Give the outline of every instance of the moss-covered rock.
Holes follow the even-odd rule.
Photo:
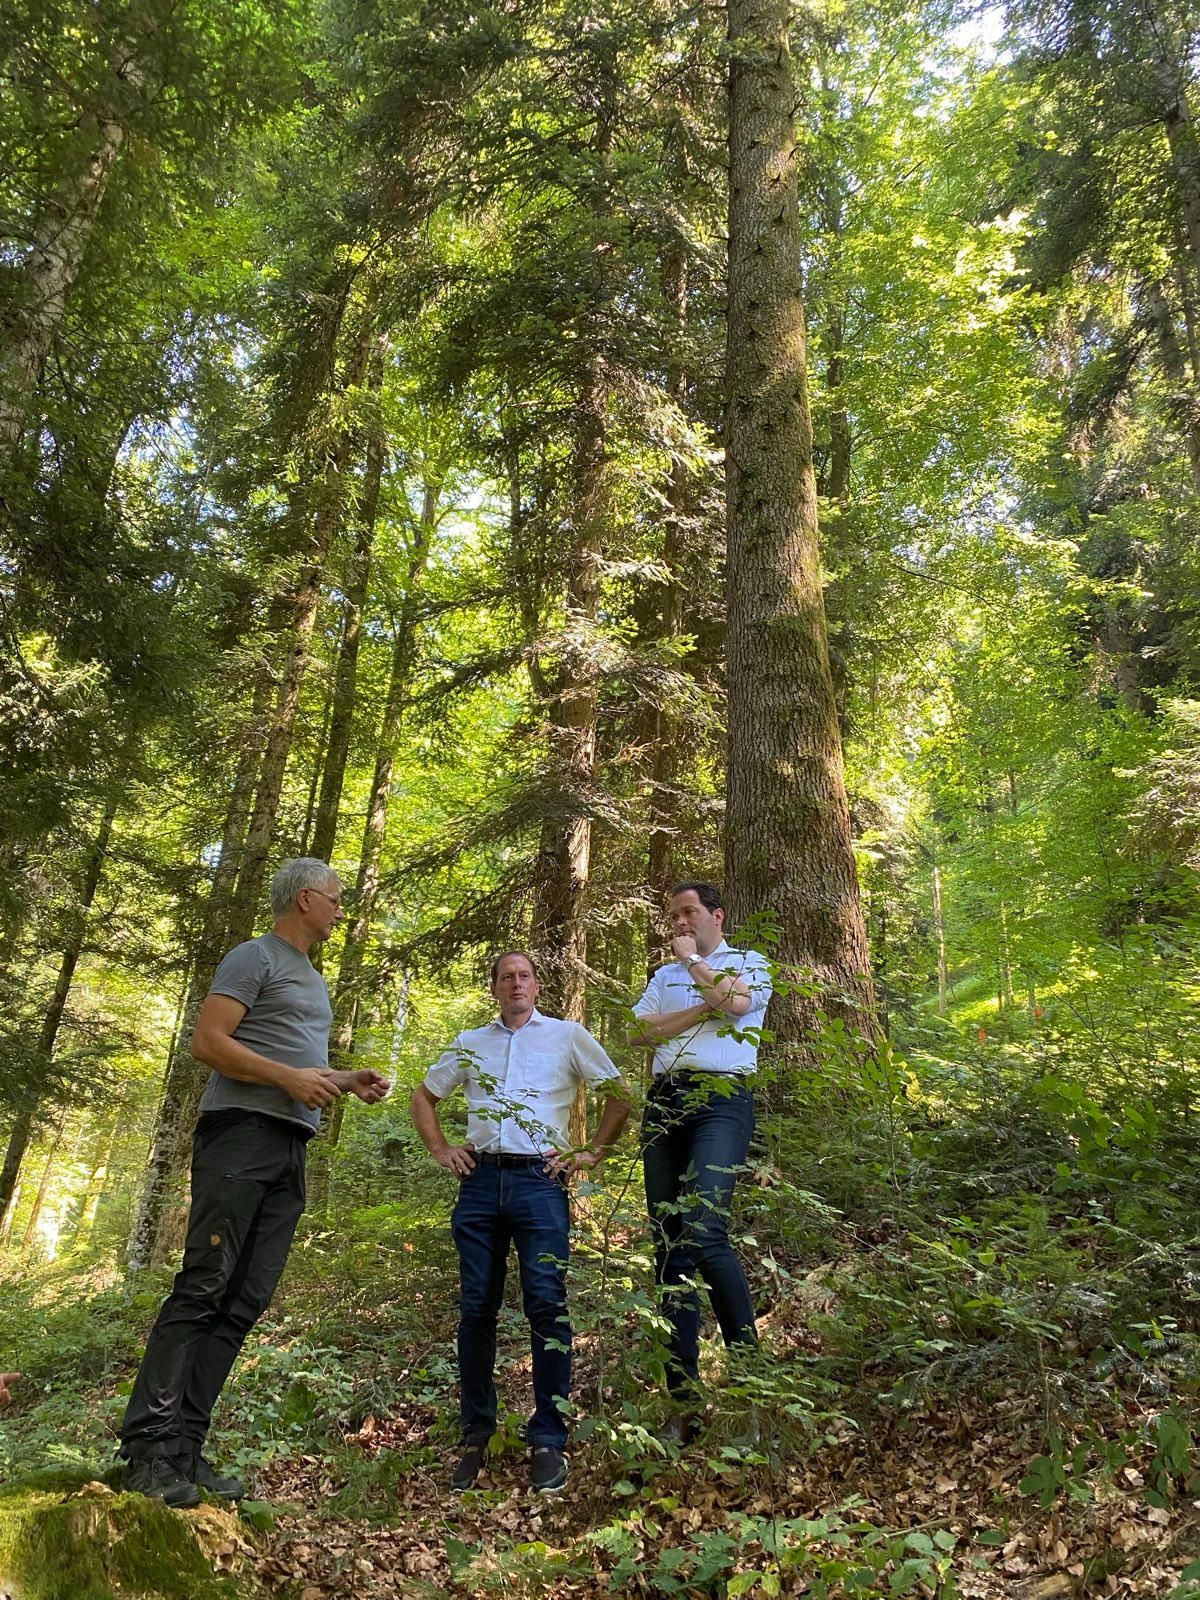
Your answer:
[[[247,1569],[255,1552],[237,1515],[207,1504],[190,1511],[176,1511],[141,1495],[116,1492],[113,1487],[79,1472],[48,1471],[14,1482],[0,1489],[0,1594],[16,1600],[248,1600],[255,1590]]]

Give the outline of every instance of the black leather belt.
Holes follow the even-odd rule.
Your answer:
[[[551,1155],[534,1155],[512,1154],[500,1152],[476,1152],[475,1159],[481,1164],[506,1168],[525,1168],[544,1165]]]

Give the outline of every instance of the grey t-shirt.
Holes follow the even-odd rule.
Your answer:
[[[329,1034],[333,1019],[327,984],[305,955],[273,932],[241,944],[225,956],[216,973],[209,992],[232,997],[248,1008],[231,1036],[257,1053],[292,1067],[317,1069],[328,1065]],[[201,1113],[239,1109],[256,1111],[302,1125],[309,1132],[319,1127],[320,1110],[310,1109],[275,1085],[235,1081],[213,1070],[200,1102]]]

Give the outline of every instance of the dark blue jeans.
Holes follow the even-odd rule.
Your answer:
[[[753,1097],[747,1084],[692,1071],[657,1080],[650,1090],[643,1122],[643,1163],[648,1210],[655,1242],[657,1283],[665,1290],[664,1309],[672,1327],[667,1375],[670,1392],[680,1398],[694,1396],[698,1378],[700,1307],[695,1281],[703,1280],[726,1346],[756,1344],[754,1307],[745,1274],[728,1237],[729,1212],[737,1175],[746,1161],[754,1124]]]
[[[571,1379],[571,1335],[566,1296],[566,1271],[569,1243],[569,1201],[565,1183],[546,1174],[541,1165],[509,1169],[480,1163],[461,1182],[451,1226],[459,1256],[461,1295],[458,1349],[463,1442],[485,1444],[497,1427],[497,1396],[494,1381],[498,1314],[502,1302],[510,1242],[516,1244],[525,1314],[530,1324],[535,1408],[526,1430],[528,1444],[563,1449],[568,1438],[565,1411]]]

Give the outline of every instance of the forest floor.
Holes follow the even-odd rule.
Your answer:
[[[1200,1500],[1154,1492],[1165,1483],[1161,1445],[1129,1450],[1130,1428],[1152,1442],[1154,1403],[1115,1390],[1106,1417],[1092,1405],[1078,1443],[1066,1438],[1056,1456],[1038,1455],[1032,1442],[1045,1437],[1045,1400],[1027,1392],[989,1403],[956,1402],[899,1414],[874,1407],[838,1423],[805,1450],[777,1439],[764,1416],[764,1443],[748,1460],[720,1444],[719,1425],[682,1452],[638,1465],[588,1443],[573,1446],[571,1479],[562,1494],[541,1497],[529,1490],[524,1450],[514,1437],[490,1462],[477,1490],[457,1496],[446,1485],[456,1450],[447,1447],[444,1409],[431,1403],[366,1419],[338,1456],[278,1460],[261,1473],[256,1490],[278,1510],[257,1575],[271,1594],[306,1600],[417,1600],[495,1592],[586,1600],[608,1595],[959,1595],[964,1600],[1060,1600],[1072,1596],[1157,1597],[1200,1593],[1182,1578],[1200,1552]],[[528,1383],[527,1361],[516,1341],[501,1359],[501,1387]],[[351,1494],[352,1511],[338,1511],[349,1480],[365,1478],[377,1491]],[[586,1347],[576,1365],[581,1391],[594,1389]],[[345,1451],[360,1453],[362,1468],[347,1467]],[[526,1389],[508,1398],[521,1409],[531,1397]]]
[[[649,1497],[615,1501],[609,1475],[577,1451],[568,1489],[554,1498],[530,1494],[519,1457],[501,1459],[478,1492],[456,1498],[445,1488],[449,1459],[408,1476],[387,1520],[366,1521],[327,1512],[339,1485],[316,1460],[282,1463],[268,1471],[259,1491],[290,1507],[276,1525],[261,1575],[274,1593],[298,1594],[302,1600],[382,1599],[407,1600],[495,1591],[578,1597],[665,1592],[660,1577],[673,1572],[681,1595],[719,1594],[703,1573],[704,1544],[723,1532],[736,1539],[744,1518],[822,1520],[861,1539],[865,1525],[890,1534],[908,1558],[943,1549],[963,1600],[1002,1596],[1049,1600],[1081,1594],[1163,1598],[1177,1588],[1183,1568],[1200,1552],[1200,1514],[1193,1505],[1169,1510],[1146,1504],[1135,1468],[1103,1494],[1045,1511],[1017,1490],[1030,1462],[1021,1442],[1024,1406],[1011,1411],[923,1418],[792,1466],[769,1462],[745,1469],[734,1481],[709,1474],[704,1456],[687,1454],[655,1479]],[[724,1581],[739,1571],[759,1572],[761,1584],[748,1593],[814,1593],[814,1569],[776,1572],[780,1586],[761,1582],[772,1569],[749,1544],[744,1568],[734,1559]],[[389,1419],[374,1424],[363,1450],[409,1449],[422,1437],[422,1424]],[[613,1517],[628,1534],[619,1548],[633,1557],[634,1570],[615,1574]],[[816,1536],[814,1553],[832,1562],[847,1549]],[[932,1571],[913,1583],[913,1592],[935,1593]],[[662,1559],[670,1549],[682,1553],[678,1564]],[[893,1559],[884,1584],[904,1563]]]
[[[439,1176],[414,1165],[392,1199],[376,1180],[371,1204],[302,1233],[278,1298],[244,1352],[216,1416],[212,1457],[250,1478],[254,1497],[237,1516],[214,1505],[179,1515],[85,1481],[111,1467],[116,1435],[144,1338],[169,1279],[126,1280],[111,1264],[89,1276],[68,1259],[0,1286],[0,1345],[24,1375],[0,1429],[0,1468],[15,1478],[39,1466],[77,1472],[71,1516],[90,1526],[141,1516],[158,1538],[190,1526],[212,1572],[237,1572],[249,1600],[429,1600],[504,1593],[518,1600],[594,1600],[607,1595],[719,1600],[805,1594],[815,1600],[1200,1600],[1200,1148],[1189,1126],[1160,1118],[1156,1132],[1083,1150],[1021,1100],[1004,1121],[913,1122],[912,1200],[899,1194],[890,1121],[837,1144],[830,1129],[804,1125],[818,1152],[794,1151],[766,1185],[743,1185],[739,1239],[762,1309],[763,1362],[732,1379],[718,1342],[706,1344],[709,1426],[682,1454],[655,1446],[661,1330],[637,1208],[581,1232],[571,1266],[577,1420],[566,1492],[541,1498],[530,1491],[519,1423],[531,1406],[528,1335],[513,1283],[501,1316],[497,1382],[505,1407],[494,1455],[477,1489],[457,1497],[447,1488],[456,1432],[455,1281]],[[130,1589],[108,1582],[90,1597],[195,1600],[203,1591],[164,1584]],[[764,1443],[750,1455],[728,1443],[754,1402]],[[0,1595],[6,1587],[4,1525],[21,1516],[9,1489],[0,1489]],[[62,1586],[19,1591],[22,1600],[81,1600]],[[786,1170],[819,1173],[822,1196],[789,1185]]]

